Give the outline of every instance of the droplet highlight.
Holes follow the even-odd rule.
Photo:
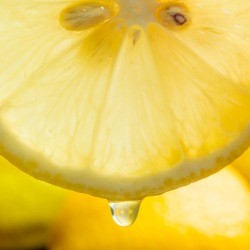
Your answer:
[[[112,217],[116,224],[123,227],[132,225],[135,221],[138,215],[138,214],[140,207],[141,201],[125,201],[123,202],[109,202],[109,204],[111,211]]]

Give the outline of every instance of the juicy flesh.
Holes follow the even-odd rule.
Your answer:
[[[249,125],[250,115],[250,92],[249,88],[250,72],[250,6],[248,0],[208,0],[200,4],[200,0],[172,1],[129,0],[111,1],[72,1],[72,3],[58,0],[52,3],[28,1],[19,1],[14,5],[4,0],[0,0],[0,43],[1,47],[0,60],[0,93],[1,115],[0,133],[6,151],[11,151],[18,159],[23,153],[24,161],[36,161],[41,158],[41,163],[35,172],[49,173],[53,175],[68,175],[68,168],[80,177],[77,184],[81,185],[81,180],[93,173],[100,176],[119,176],[118,180],[146,177],[168,171],[177,166],[190,165],[194,159],[200,159],[213,154],[233,143]],[[182,27],[176,23],[174,17],[176,13],[181,14],[190,21]],[[195,170],[195,163],[182,177]],[[164,15],[158,15],[158,11],[168,9]],[[28,155],[31,150],[35,154],[33,158]],[[22,145],[22,149],[15,149],[15,145]],[[211,166],[219,159],[213,159]],[[10,143],[10,137],[15,141]]]

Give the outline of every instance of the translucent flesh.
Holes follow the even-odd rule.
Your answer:
[[[38,177],[55,182],[57,177],[62,185],[95,194],[109,198],[118,189],[122,197],[131,196],[138,191],[142,197],[150,185],[149,194],[159,193],[180,185],[184,178],[186,183],[194,180],[215,168],[221,167],[245,148],[249,137],[250,105],[249,73],[250,43],[250,12],[248,0],[235,0],[228,3],[223,0],[201,2],[188,0],[185,3],[190,10],[192,22],[187,28],[179,31],[160,26],[157,22],[134,24],[118,17],[81,32],[65,30],[58,20],[61,12],[70,5],[72,1],[19,1],[14,4],[2,0],[0,12],[0,100],[1,106],[0,121],[1,148],[5,156]],[[114,1],[105,1],[111,5]]]

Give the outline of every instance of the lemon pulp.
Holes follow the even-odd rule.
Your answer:
[[[1,154],[27,172],[39,178],[65,187],[114,200],[140,199],[148,195],[154,195],[176,188],[208,175],[226,165],[239,155],[249,145],[250,97],[250,29],[249,0],[219,1],[210,0],[206,1],[190,0],[180,1],[110,1],[35,1],[13,1],[1,0],[0,21],[0,108],[0,134]]]

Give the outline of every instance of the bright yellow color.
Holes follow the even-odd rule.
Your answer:
[[[249,181],[250,183],[250,147],[246,152],[235,161],[233,162],[233,166],[239,170]]]
[[[201,181],[157,197],[146,198],[142,205],[138,219],[132,226],[124,228],[119,227],[113,223],[112,219],[107,216],[108,208],[105,201],[95,198],[78,194],[73,195],[66,203],[54,231],[54,236],[51,243],[51,250],[66,250],[70,249],[85,250],[111,249],[132,250],[144,249],[151,250],[161,249],[178,250],[199,250],[203,249],[224,250],[248,250],[250,243],[250,186],[242,176],[232,168],[226,168],[220,172]]]
[[[1,157],[0,160],[0,249],[4,250],[11,249],[35,249],[47,245],[51,232],[51,228],[62,205],[68,193],[68,192],[36,180],[17,169]]]
[[[150,195],[162,193],[206,176],[227,165],[248,147],[250,134],[250,4],[249,0],[185,0],[181,1],[127,0],[88,1],[40,0],[0,0],[0,137],[1,153],[18,167],[38,178],[72,189],[113,200],[138,199]],[[183,25],[177,24],[186,21]]]

